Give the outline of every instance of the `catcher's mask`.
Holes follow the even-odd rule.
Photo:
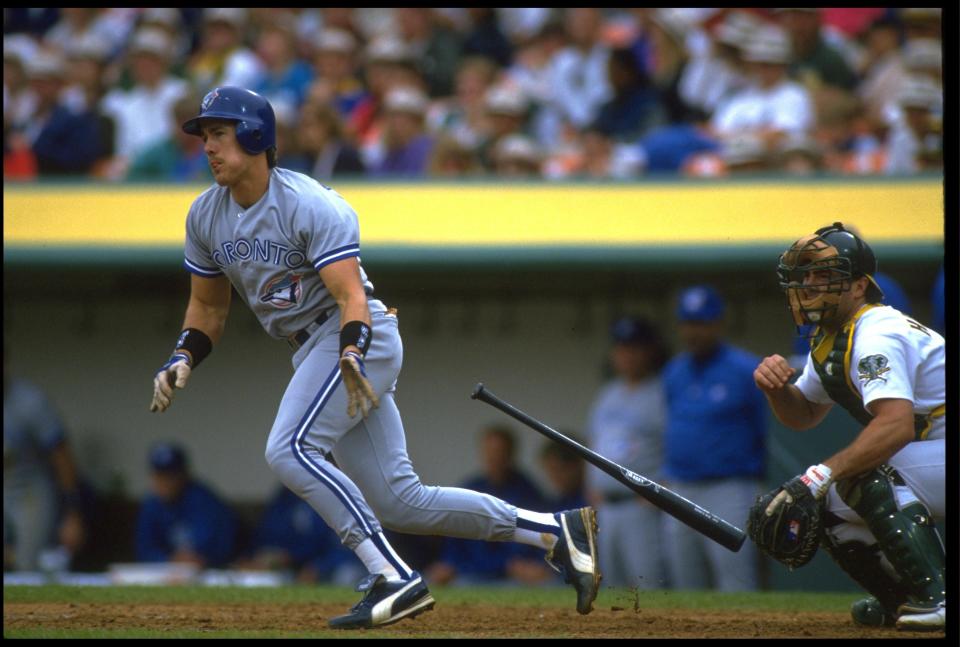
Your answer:
[[[856,235],[844,229],[842,223],[836,222],[831,226],[820,228],[814,233],[797,240],[780,256],[778,264],[779,285],[785,292],[793,318],[798,330],[807,323],[816,326],[831,321],[835,315],[843,293],[850,289],[852,281],[865,275],[869,280],[866,296],[867,303],[880,303],[884,295],[873,276],[877,270],[877,261],[870,247]]]

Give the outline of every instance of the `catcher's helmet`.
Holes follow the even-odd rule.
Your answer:
[[[866,297],[868,303],[880,303],[884,295],[873,276],[877,270],[876,257],[868,244],[853,233],[845,229],[839,221],[830,226],[821,228],[815,232],[798,240],[780,256],[778,264],[780,287],[785,290],[795,323],[798,327],[808,323],[819,324],[833,315],[837,309],[842,293],[850,289],[850,281],[863,276],[869,279]],[[828,269],[827,277],[813,282],[806,279],[807,273]]]
[[[185,133],[200,136],[202,119],[215,118],[236,121],[236,137],[241,147],[251,155],[256,155],[276,146],[276,121],[273,109],[267,100],[258,94],[240,87],[224,86],[213,89],[202,100],[199,115],[185,122],[182,127]]]

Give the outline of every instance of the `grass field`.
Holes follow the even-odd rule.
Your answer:
[[[839,629],[850,625],[847,611],[856,594],[792,592],[726,594],[698,592],[602,590],[592,614],[579,617],[573,610],[573,592],[565,588],[433,588],[437,609],[420,617],[377,630],[358,632],[336,632],[326,629],[326,619],[342,612],[358,600],[358,594],[347,588],[294,586],[278,588],[4,586],[4,637],[57,638],[163,637],[167,638],[380,637],[546,637],[586,635],[615,637],[661,635],[714,635],[711,626],[724,627],[725,635],[769,636],[780,618],[811,617],[811,629],[798,629],[797,636],[822,635],[815,629],[834,622]]]

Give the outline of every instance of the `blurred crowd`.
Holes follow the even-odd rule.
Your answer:
[[[46,9],[4,8],[4,180],[67,176],[112,180],[211,181],[200,139],[184,135],[178,125],[198,112],[201,96],[217,85],[237,85],[259,92],[271,101],[277,117],[280,165],[326,181],[332,177],[622,179],[665,174],[689,177],[714,177],[749,173],[867,175],[902,175],[942,168],[943,108],[941,10],[937,8],[631,9],[464,8],[294,9],[80,8]]]

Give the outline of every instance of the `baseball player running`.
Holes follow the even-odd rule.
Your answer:
[[[523,543],[547,550],[546,561],[575,587],[579,613],[590,613],[601,579],[596,556],[596,516],[592,507],[549,514],[522,510],[491,496],[463,489],[422,485],[406,452],[404,429],[393,395],[403,359],[396,313],[373,296],[374,289],[361,265],[358,216],[341,195],[309,177],[276,166],[275,118],[271,105],[257,94],[237,87],[217,87],[203,98],[199,115],[183,124],[183,131],[201,137],[216,183],[195,199],[187,215],[184,265],[192,273],[189,303],[173,354],[155,375],[151,411],[162,412],[221,337],[229,309],[232,284],[271,337],[286,340],[293,350],[293,376],[284,394],[266,444],[266,461],[285,485],[309,503],[370,572],[358,587],[363,599],[345,614],[328,621],[331,627],[349,629],[386,625],[431,609],[435,602],[420,574],[411,570],[385,539],[381,525],[404,532]]]
[[[851,605],[854,622],[871,626],[892,625],[909,630],[939,630],[945,627],[945,550],[933,520],[945,518],[945,380],[944,337],[891,307],[880,305],[883,294],[873,277],[878,265],[870,246],[837,222],[795,242],[780,258],[778,272],[796,325],[814,324],[806,365],[794,385],[789,382],[795,371],[779,354],[764,358],[753,375],[781,423],[796,430],[810,429],[822,421],[834,402],[842,406],[865,427],[850,445],[757,501],[748,521],[749,534],[765,552],[794,567],[811,560],[823,530],[821,545],[847,574],[872,595]]]

